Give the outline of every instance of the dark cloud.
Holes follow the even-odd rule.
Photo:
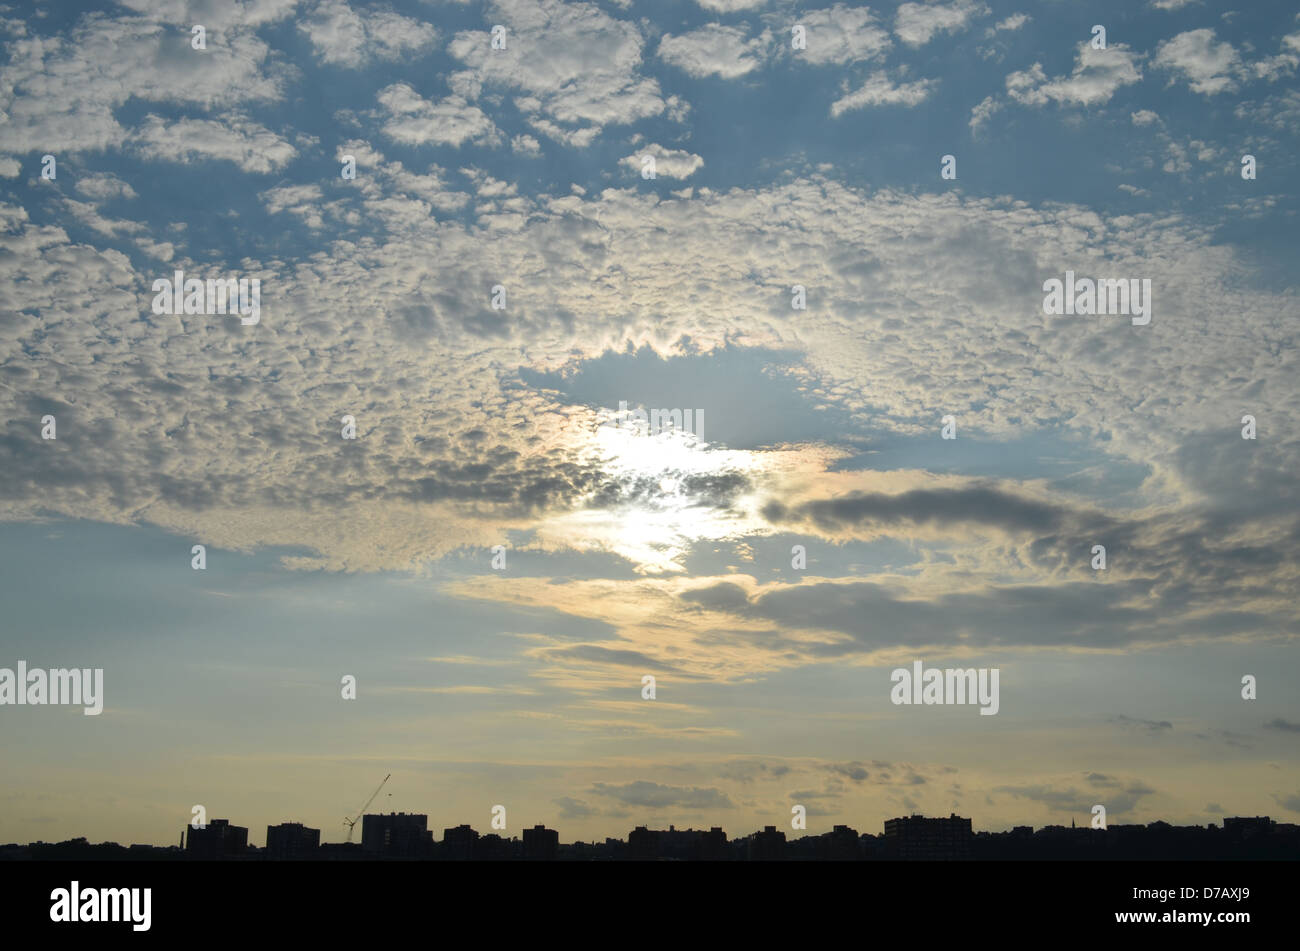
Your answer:
[[[695,810],[731,808],[735,805],[726,795],[716,788],[686,787],[669,786],[647,781],[637,781],[619,785],[596,783],[592,786],[593,794],[610,797],[626,805],[653,808],[677,807]]]
[[[598,814],[598,810],[594,809],[581,800],[566,796],[554,799],[553,802],[561,807],[560,817],[568,819],[584,819]]]
[[[1115,721],[1126,727],[1154,732],[1174,729],[1169,721],[1156,721],[1137,718],[1131,718],[1124,715],[1118,715],[1115,719]]]
[[[596,645],[584,644],[563,648],[549,648],[545,650],[546,657],[553,659],[566,659],[674,673],[683,676],[688,676],[674,667],[638,651],[606,648]]]
[[[763,516],[775,524],[808,521],[828,532],[869,523],[892,526],[904,522],[918,525],[969,523],[987,525],[1017,531],[1039,533],[1055,531],[1062,523],[1066,510],[986,486],[975,486],[951,489],[918,489],[894,495],[875,493],[857,493],[838,498],[808,502],[791,509],[776,501],[769,502],[762,509]]]
[[[1116,790],[1099,793],[1080,792],[1073,787],[1059,788],[1043,784],[1029,784],[1013,786],[999,786],[995,790],[1041,804],[1050,810],[1060,812],[1090,814],[1094,804],[1105,805],[1109,821],[1111,814],[1129,813],[1141,799],[1154,794],[1155,790],[1140,781],[1129,781]]]

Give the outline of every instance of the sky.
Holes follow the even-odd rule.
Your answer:
[[[977,830],[1089,822],[1098,803],[1111,822],[1219,823],[1225,814],[1300,821],[1300,546],[1297,234],[1300,20],[1293,3],[1188,1],[829,3],[752,0],[439,0],[369,4],[341,0],[129,1],[0,7],[0,666],[103,668],[105,708],[0,705],[0,842],[67,839],[174,844],[197,805],[263,839],[266,824],[302,820],[333,842],[387,773],[373,810],[426,813],[435,832],[466,822],[487,833],[493,806],[506,806],[506,835],[543,822],[567,841],[623,836],[635,825],[786,829],[799,805],[813,835],[841,823],[878,835],[884,818],[913,813],[971,816]],[[999,670],[999,708],[894,704],[892,670],[924,667]],[[1077,277],[1150,281],[1150,318],[1044,312],[1045,282]],[[156,312],[154,281],[186,277],[260,280],[260,317]],[[693,410],[692,430],[653,434],[614,415],[621,408]]]

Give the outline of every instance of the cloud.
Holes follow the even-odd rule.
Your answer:
[[[1293,812],[1300,813],[1300,793],[1293,795],[1284,795],[1274,794],[1273,799],[1281,806],[1288,811]]]
[[[850,7],[837,2],[832,8],[803,11],[797,18],[797,23],[805,27],[807,36],[807,48],[799,51],[791,51],[795,60],[816,65],[841,65],[880,58],[892,45],[889,32],[878,25],[875,16],[868,7]],[[766,18],[770,26],[776,27],[778,32],[790,32],[784,20],[777,27],[778,15]]]
[[[994,35],[998,32],[1013,32],[1018,30],[1033,19],[1028,14],[1018,13],[1007,17],[997,23],[986,31],[986,36],[990,36]]]
[[[884,525],[906,522],[916,525],[941,523],[947,525],[965,521],[1014,530],[1044,534],[1058,531],[1065,513],[1057,506],[981,485],[947,489],[919,489],[895,495],[858,493],[833,499],[808,502],[792,509],[777,500],[769,503],[763,508],[763,516],[776,523],[809,521],[825,530],[834,531],[844,526],[869,522]]]
[[[27,153],[34,141],[54,153],[116,148],[128,135],[117,119],[118,109],[132,99],[147,103],[170,103],[229,110],[247,103],[267,103],[281,99],[292,69],[283,65],[247,22],[238,22],[243,7],[233,7],[210,18],[207,51],[191,50],[188,33],[178,32],[172,22],[143,17],[111,17],[98,13],[86,14],[71,27],[66,36],[24,37],[8,43],[8,61],[0,70],[0,109],[10,120],[0,125],[0,151]]]
[[[1073,70],[1069,77],[1049,80],[1040,63],[1035,63],[1027,70],[1015,72],[1006,77],[1006,89],[1010,98],[1022,104],[1037,106],[1053,102],[1063,105],[1077,104],[1087,106],[1105,104],[1121,86],[1137,83],[1143,77],[1137,66],[1141,58],[1122,44],[1114,44],[1100,51],[1085,42],[1078,49]]]
[[[554,799],[553,802],[561,807],[560,817],[566,819],[585,819],[599,814],[599,811],[588,805],[585,801],[566,796]]]
[[[637,781],[618,785],[595,782],[592,787],[592,794],[613,798],[626,805],[652,809],[677,808],[693,811],[705,811],[734,808],[734,803],[723,793],[715,788],[669,786],[647,781]]]
[[[636,152],[622,159],[622,165],[639,174],[642,169],[645,156],[649,155],[655,157],[655,170],[657,176],[679,179],[687,178],[704,166],[704,160],[699,156],[683,150],[668,149],[656,144],[649,144],[642,147]]]
[[[575,147],[585,147],[607,125],[625,124],[661,114],[679,104],[671,97],[665,101],[656,80],[640,75],[644,42],[637,25],[614,18],[592,3],[564,3],[559,0],[497,0],[487,5],[488,22],[507,26],[507,49],[491,50],[488,31],[459,31],[447,49],[451,55],[468,65],[460,81],[519,92],[514,103],[538,132]]]
[[[540,142],[532,136],[525,134],[513,136],[511,142],[512,151],[518,154],[530,156],[536,156],[541,154],[541,149]]]
[[[953,33],[967,28],[971,20],[990,12],[987,6],[976,0],[955,0],[950,3],[935,2],[927,3],[905,3],[898,7],[895,19],[895,32],[903,43],[913,47],[924,45],[939,33]]]
[[[1182,33],[1158,45],[1153,62],[1155,68],[1174,72],[1186,79],[1192,91],[1206,95],[1212,95],[1233,90],[1237,87],[1237,78],[1241,69],[1240,57],[1230,43],[1217,41],[1213,30],[1203,28]]]
[[[169,122],[151,113],[132,134],[129,141],[130,147],[145,158],[154,161],[169,161],[185,164],[207,160],[230,161],[246,172],[264,174],[283,168],[297,155],[297,150],[284,138],[245,116],[229,114],[217,119],[184,118]]]
[[[699,6],[712,12],[721,13],[730,13],[753,8],[764,4],[768,0],[696,0]]]
[[[134,199],[138,196],[134,189],[127,183],[111,173],[95,173],[77,178],[76,189],[79,193],[97,201],[103,201],[115,198]]]
[[[884,72],[875,72],[858,89],[841,97],[831,105],[830,115],[837,117],[848,111],[884,105],[914,106],[924,101],[938,84],[938,80],[924,79],[895,85]]]
[[[321,210],[323,195],[321,188],[315,185],[298,185],[273,188],[261,193],[265,208],[269,214],[288,212],[301,218],[308,227],[318,230],[324,226],[324,219]]]
[[[1156,721],[1131,718],[1124,715],[1118,715],[1115,720],[1125,726],[1129,727],[1146,730],[1150,732],[1157,732],[1174,729],[1172,725],[1169,721]]]
[[[1003,104],[990,95],[972,108],[971,118],[968,123],[973,133],[977,132],[994,114],[1003,108]]]
[[[11,204],[1,209],[13,254],[0,261],[4,311],[0,410],[25,420],[54,392],[72,407],[57,475],[21,425],[0,442],[0,510],[13,519],[44,512],[115,522],[146,521],[238,549],[284,544],[311,549],[314,565],[357,570],[416,567],[463,546],[492,546],[508,529],[539,531],[547,549],[562,545],[673,560],[709,534],[761,538],[797,526],[838,541],[914,533],[924,559],[955,538],[969,544],[950,577],[936,560],[930,588],[904,577],[881,584],[762,586],[734,577],[719,608],[746,622],[732,631],[778,650],[735,649],[736,664],[794,664],[958,635],[941,612],[955,610],[975,642],[1108,647],[1144,640],[1286,631],[1295,618],[1250,591],[1293,591],[1284,568],[1294,548],[1296,443],[1282,435],[1268,455],[1246,453],[1223,411],[1249,385],[1279,434],[1299,427],[1274,339],[1296,312],[1295,296],[1240,282],[1248,264],[1181,216],[1107,218],[1082,207],[852,189],[820,177],[674,199],[623,189],[527,196],[471,171],[408,168],[355,139],[339,145],[358,157],[358,179],[255,185],[273,214],[307,215],[312,204],[335,231],[324,267],[313,254],[177,257],[183,267],[264,277],[262,325],[250,331],[221,318],[150,315],[151,268],[113,246],[146,234],[101,221],[112,235],[91,243],[35,224]],[[686,335],[706,354],[739,333],[749,346],[792,348],[801,378],[888,448],[931,435],[942,412],[957,412],[966,433],[997,441],[1076,419],[1081,444],[1114,465],[1139,464],[1147,483],[1124,513],[1043,484],[840,469],[838,450],[806,445],[738,454],[711,448],[687,457],[705,472],[680,476],[691,518],[661,529],[658,515],[630,534],[626,510],[664,500],[653,453],[645,471],[621,471],[595,440],[596,411],[521,382],[521,370],[558,370],[633,342],[670,355]],[[1041,315],[1044,276],[1100,271],[1159,277],[1153,333]],[[1106,585],[1095,584],[1073,532],[1105,530],[1112,562]],[[686,647],[709,632],[691,629],[673,665],[697,674],[723,645]],[[704,604],[661,591],[652,602],[694,624]],[[787,279],[796,273],[817,303],[791,323]],[[106,376],[138,361],[168,367],[167,379]],[[210,400],[181,408],[166,394],[174,386],[203,386]],[[341,446],[335,421],[349,411],[361,421],[362,439]],[[189,449],[153,465],[150,447],[166,434]],[[615,589],[584,597],[579,613],[628,599]],[[813,637],[756,640],[778,620]],[[488,290],[507,275],[509,310],[493,311]],[[663,662],[635,629],[622,647]],[[93,394],[124,387],[111,412]],[[952,263],[937,276],[923,265],[937,255]],[[854,379],[875,379],[870,406]],[[761,514],[774,498],[784,507],[779,521]],[[1226,307],[1239,317],[1228,325],[1208,317]],[[314,352],[311,366],[276,354]],[[356,342],[347,349],[319,345],[344,336]],[[348,505],[350,519],[331,518],[331,505]],[[466,213],[471,227],[439,212]]]
[[[1095,793],[1082,793],[1072,786],[1066,788],[1045,784],[1004,785],[996,787],[996,791],[1041,804],[1052,812],[1080,813],[1088,816],[1099,795]],[[1140,781],[1129,781],[1119,792],[1111,791],[1105,794],[1103,803],[1109,816],[1131,812],[1143,798],[1153,795],[1156,791]]]
[[[549,660],[590,662],[602,665],[611,665],[663,672],[679,672],[673,667],[638,651],[614,649],[595,645],[579,645],[574,647],[546,649],[545,653]]]
[[[679,68],[694,77],[717,76],[728,79],[738,78],[758,68],[762,60],[764,51],[770,44],[770,36],[766,30],[760,37],[748,38],[747,32],[740,27],[710,24],[679,36],[665,34],[660,41],[657,54],[663,61]]]
[[[855,783],[859,783],[869,778],[870,774],[863,764],[854,763],[846,764],[827,764],[826,769],[838,776],[846,778]]]
[[[1264,724],[1265,728],[1287,732],[1300,732],[1300,723],[1294,723],[1281,718],[1276,718]]]
[[[431,25],[390,11],[374,10],[356,12],[343,0],[323,0],[313,7],[309,15],[298,22],[298,29],[308,36],[318,58],[326,64],[357,69],[376,59],[388,61],[408,60],[417,54],[432,48],[437,33]]]
[[[468,142],[499,145],[502,137],[495,125],[482,110],[456,94],[437,101],[425,100],[409,84],[397,83],[382,89],[377,97],[387,116],[382,127],[383,134],[402,145],[450,145],[458,147]]]

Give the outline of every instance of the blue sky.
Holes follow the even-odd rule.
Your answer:
[[[633,824],[721,825],[738,835],[808,807],[810,833],[913,811],[971,814],[978,829],[1086,820],[1099,801],[1116,821],[1218,821],[1222,813],[1298,815],[1297,613],[1296,197],[1300,20],[1292,4],[1203,2],[799,4],[760,0],[419,2],[134,0],[0,11],[0,289],[0,663],[105,668],[106,711],[0,707],[0,752],[7,764],[0,841],[74,836],[172,843],[196,803],[251,828],[294,818],[341,839],[343,818],[390,771],[384,807],[426,812],[437,831],[508,805],[510,830],[545,821],[568,839],[623,835]],[[889,671],[912,663],[1001,669],[1001,712],[891,705]],[[1044,314],[1043,282],[1066,273],[1152,281],[1152,321]],[[152,283],[175,272],[261,280],[261,320],[152,313]],[[619,405],[704,410],[702,432],[649,437],[598,425]],[[1258,700],[1241,699],[1244,674],[1260,676]],[[191,545],[207,546],[207,569],[191,569]],[[1107,570],[1090,567],[1092,545],[1107,546]],[[342,676],[358,678],[357,700],[340,697]],[[1243,414],[1257,418],[1258,439],[1241,439]]]

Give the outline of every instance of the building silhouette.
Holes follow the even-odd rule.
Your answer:
[[[886,820],[884,824],[886,847],[892,857],[904,860],[962,860],[971,858],[973,838],[971,820],[953,814],[946,818],[929,818],[917,815]]]
[[[749,838],[747,845],[746,858],[751,861],[773,861],[786,859],[786,835],[774,826],[769,825],[761,832],[755,832]]]
[[[422,814],[389,813],[363,816],[362,851],[368,855],[398,858],[418,858],[427,856],[432,850],[432,834],[427,828],[427,816]]]
[[[678,830],[671,824],[667,830],[650,830],[644,826],[637,827],[628,835],[626,858],[637,861],[715,861],[730,858],[726,834],[720,827],[712,827],[709,831],[690,829]]]
[[[787,857],[797,860],[852,861],[864,857],[864,849],[862,840],[857,831],[845,825],[835,825],[832,831],[817,835],[807,835],[789,842],[787,848]]]
[[[214,860],[239,856],[245,853],[248,847],[248,831],[246,827],[232,826],[227,819],[212,819],[204,826],[188,828],[186,851],[189,856],[199,859]]]
[[[309,828],[300,823],[284,823],[267,827],[265,852],[268,859],[281,860],[316,858],[319,850],[320,840],[320,830]]]
[[[308,859],[327,861],[435,859],[493,861],[723,861],[844,861],[943,860],[1014,861],[1145,861],[1300,860],[1300,825],[1276,821],[1267,816],[1226,817],[1221,824],[1178,826],[1158,820],[1145,824],[1111,824],[1104,828],[1058,824],[1038,828],[1020,824],[1006,831],[972,833],[971,819],[954,815],[934,818],[916,815],[885,820],[883,835],[860,834],[845,824],[787,841],[785,832],[772,825],[730,842],[723,828],[654,830],[639,825],[624,839],[562,844],[558,832],[540,825],[524,830],[521,839],[478,833],[467,824],[445,829],[442,842],[435,845],[424,815],[394,813],[364,816],[363,843],[320,843],[320,832],[293,821],[269,826],[264,850],[248,845],[248,829],[218,818],[199,828],[185,827],[181,847],[89,842],[83,837],[56,843],[0,844],[0,861],[164,861],[190,859],[257,861]]]
[[[448,860],[466,861],[474,859],[477,849],[478,833],[467,824],[463,824],[454,828],[444,829],[443,840],[438,851],[439,857]]]
[[[553,860],[557,858],[559,847],[559,838],[558,831],[549,829],[540,824],[523,831],[523,857],[527,860]]]
[[[517,840],[511,840],[495,833],[488,833],[479,837],[473,853],[473,859],[480,861],[504,861],[514,859],[518,857],[516,848],[519,844]]]

